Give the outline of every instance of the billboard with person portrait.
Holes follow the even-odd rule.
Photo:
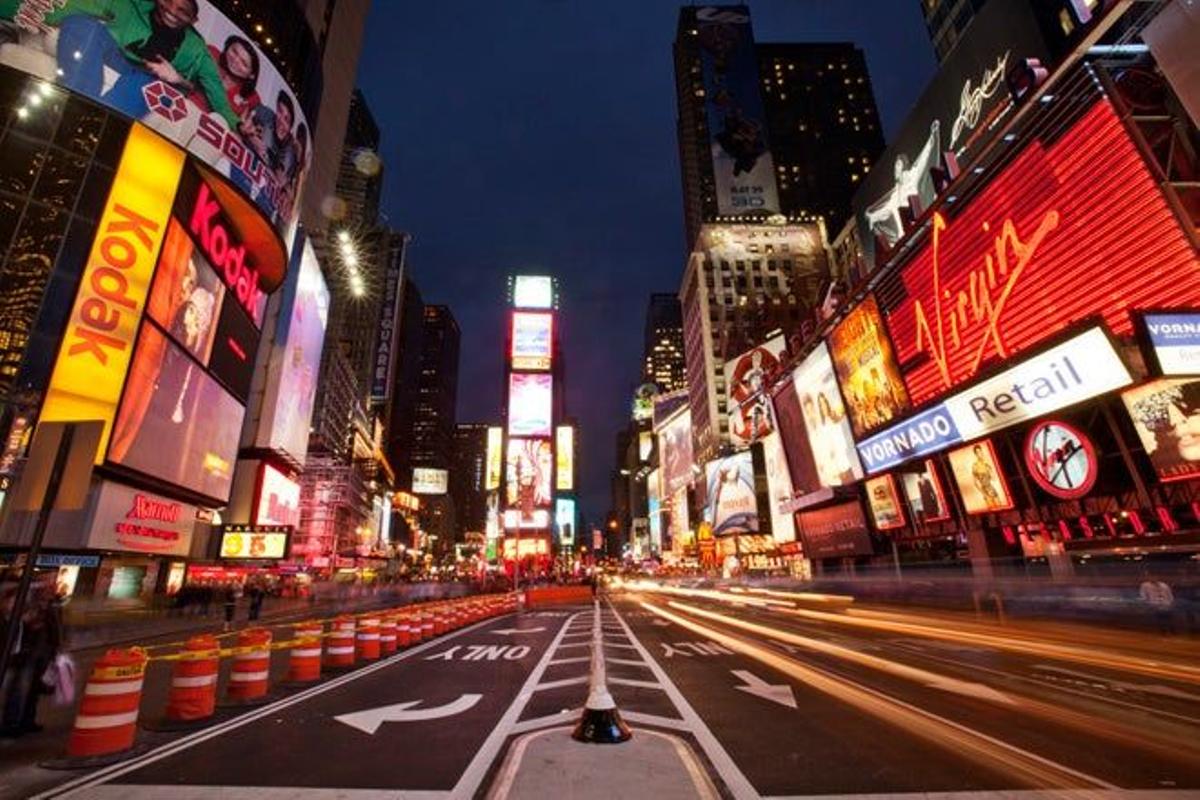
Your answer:
[[[729,441],[736,447],[744,447],[760,439],[774,430],[770,400],[765,390],[771,378],[779,369],[779,356],[786,344],[784,337],[779,335],[741,354],[725,363],[724,371],[729,401]]]
[[[901,481],[908,504],[915,522],[923,523],[949,520],[950,513],[940,479],[933,460],[927,459],[907,468],[901,475]]]
[[[1182,480],[1200,475],[1200,378],[1171,378],[1159,380],[1125,391],[1122,395],[1123,402],[1132,420],[1140,441],[1158,477],[1164,482]]]
[[[16,0],[0,5],[0,21],[9,22],[15,34],[0,46],[0,63],[65,86],[141,123],[193,154],[244,190],[280,233],[288,229],[298,210],[298,200],[311,152],[311,131],[294,93],[270,60],[247,35],[207,0],[57,0]]]
[[[737,533],[757,533],[759,528],[752,456],[748,450],[727,457],[710,461],[706,466],[707,484],[705,518],[710,525],[713,535],[718,536]]]
[[[984,439],[965,447],[950,451],[948,457],[965,509],[969,514],[980,514],[1011,509],[1015,506],[1005,477],[1001,469],[991,439]]]
[[[846,486],[864,475],[855,447],[849,421],[844,407],[828,349],[822,340],[795,370],[792,376],[817,474],[822,487]]]
[[[687,487],[692,481],[693,444],[690,410],[685,407],[681,409],[659,429],[659,453],[662,466],[662,480],[665,495],[671,495]]]
[[[832,360],[848,411],[854,435],[860,437],[898,417],[910,408],[909,397],[898,367],[895,355],[874,296],[870,294],[832,330],[829,339]]]
[[[511,373],[509,381],[508,434],[515,437],[550,437],[553,400],[552,391],[552,375],[543,373]]]
[[[506,506],[523,510],[537,508],[547,508],[551,505],[552,493],[553,456],[551,443],[548,439],[514,438],[508,440],[506,463]]]

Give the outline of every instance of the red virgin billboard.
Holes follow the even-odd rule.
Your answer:
[[[878,291],[912,403],[919,404],[973,379],[985,366],[1009,359],[1084,317],[1100,314],[1116,335],[1132,333],[1131,309],[1168,305],[1200,306],[1200,261],[1108,101],[1100,100],[1057,139],[1033,141],[957,216],[935,215],[930,241]]]

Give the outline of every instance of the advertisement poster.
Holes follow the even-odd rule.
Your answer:
[[[553,399],[552,390],[552,376],[548,374],[524,373],[511,373],[509,384],[508,431],[509,437],[550,437],[552,433],[551,426]]]
[[[1174,481],[1200,475],[1200,378],[1172,379],[1159,380],[1128,390],[1122,394],[1122,400],[1133,422],[1140,441],[1154,469],[1161,481]]]
[[[909,398],[899,371],[896,359],[874,296],[869,296],[832,330],[829,341],[835,371],[848,409],[854,435],[859,437],[889,422],[910,408]]]
[[[285,526],[257,525],[253,526],[233,525],[225,525],[222,530],[220,546],[220,559],[281,559],[286,555],[288,542],[291,535],[292,528]]]
[[[769,147],[760,87],[758,63],[748,10],[741,6],[727,7],[699,7],[695,11],[705,96],[705,104],[717,197],[717,213],[724,216],[772,213],[779,210],[774,166]]]
[[[513,306],[517,308],[550,309],[554,304],[554,283],[552,277],[544,276],[519,275],[514,278],[513,289]]]
[[[487,437],[485,490],[491,491],[499,488],[502,475],[504,461],[503,450],[503,432],[502,428],[494,426],[487,429]]]
[[[736,447],[745,447],[774,430],[769,398],[765,392],[769,379],[779,371],[779,355],[786,345],[784,337],[780,335],[726,362],[724,368],[729,404],[729,434],[731,443]]]
[[[656,469],[650,472],[647,478],[647,500],[649,535],[651,550],[655,553],[661,553],[663,541],[663,509],[660,480],[660,471]]]
[[[143,124],[192,153],[247,193],[282,234],[296,215],[303,177],[309,163],[312,137],[303,113],[293,93],[264,51],[207,0],[196,0],[159,27],[154,27],[143,2],[92,3],[25,0],[5,4],[7,21],[15,24],[16,40],[0,47],[0,63],[59,83]]]
[[[690,409],[683,408],[659,429],[659,451],[662,468],[664,492],[669,495],[684,489],[692,483],[693,450]]]
[[[736,533],[758,533],[758,517],[752,457],[748,450],[734,455],[708,462],[706,466],[707,486],[706,496],[707,502],[705,517],[715,537]]]
[[[773,414],[781,440],[794,492],[798,494],[807,494],[821,487],[811,446],[811,439],[806,426],[794,380],[786,380],[779,383],[774,389],[772,395]]]
[[[658,394],[653,398],[652,427],[656,432],[681,408],[688,405],[689,397],[687,389],[681,389],[671,392]]]
[[[552,498],[552,485],[551,478],[553,467],[552,447],[549,440],[541,439],[509,438],[506,465],[506,506],[523,511],[550,507]]]
[[[575,441],[574,430],[573,426],[559,426],[556,430],[556,446],[555,450],[556,468],[555,486],[558,491],[574,491],[574,472],[575,468],[574,457],[574,445]]]
[[[558,498],[555,503],[555,525],[557,529],[559,545],[568,547],[573,546],[575,540],[576,520],[576,500],[569,498]]]
[[[796,521],[803,537],[805,555],[812,559],[836,558],[873,555],[873,549],[865,517],[858,500],[796,513]]]
[[[849,421],[841,397],[829,352],[824,342],[819,342],[817,346],[794,371],[793,378],[816,470],[821,486],[829,487],[846,485],[862,478],[863,472],[854,444]]]
[[[444,469],[421,467],[413,467],[412,490],[413,494],[422,495],[445,495],[448,490],[449,472]]]
[[[694,543],[694,538],[690,529],[690,522],[688,508],[688,496],[687,489],[685,488],[669,496],[669,523],[668,527],[672,548],[677,552]]]
[[[1174,312],[1168,313],[1146,312],[1142,316],[1144,326],[1161,374],[1165,376],[1180,375],[1200,375],[1200,312]]]
[[[187,556],[191,546],[197,511],[195,506],[110,481],[102,481],[98,492],[87,541],[87,548],[98,550],[108,550],[179,556]]]
[[[947,504],[945,494],[935,465],[931,459],[920,462],[918,471],[907,470],[901,474],[901,480],[912,517],[916,523],[926,523],[947,520],[950,516],[950,510]]]
[[[903,527],[905,523],[905,517],[893,476],[890,474],[866,480],[864,486],[868,503],[877,530],[885,530]]]
[[[551,313],[542,313],[517,311],[512,313],[511,350],[511,365],[513,370],[547,370],[551,368],[553,316]]]
[[[280,525],[296,527],[299,525],[301,488],[299,482],[271,465],[264,462],[260,468],[258,498],[255,509],[254,522],[259,525]]]
[[[948,452],[948,458],[967,513],[979,514],[1012,509],[1014,505],[1007,482],[1001,469],[991,439],[986,439],[968,446]]]
[[[1035,483],[1046,492],[1061,499],[1074,499],[1084,496],[1090,491],[1098,476],[1099,464],[1094,445],[1083,432],[1066,423],[1058,421],[1044,421],[1033,426],[1027,435],[1024,445],[1024,456],[1027,468]]]
[[[795,541],[795,527],[792,513],[780,511],[781,504],[790,501],[793,495],[793,489],[780,433],[774,432],[761,440],[763,451],[768,491],[769,514],[771,519],[773,539],[778,543]]]

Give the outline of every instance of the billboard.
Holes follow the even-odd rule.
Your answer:
[[[573,426],[559,426],[556,430],[555,455],[556,461],[555,476],[555,488],[560,491],[573,491],[574,485],[575,453],[574,454],[575,432]]]
[[[896,359],[874,296],[869,295],[831,330],[829,342],[833,363],[846,405],[854,434],[858,438],[905,413],[911,406]]]
[[[874,554],[865,518],[860,503],[857,500],[796,513],[796,520],[803,537],[805,554],[812,559],[861,556]]]
[[[662,482],[665,495],[671,495],[684,489],[692,483],[693,448],[690,410],[684,407],[658,429],[660,462],[662,471]]]
[[[264,461],[260,467],[253,522],[257,525],[278,525],[298,527],[300,518],[300,501],[301,487],[297,480]]]
[[[724,216],[777,213],[779,209],[774,167],[767,139],[767,129],[759,82],[758,58],[754,43],[748,7],[744,6],[695,8],[695,19],[705,97],[705,107],[717,199],[717,214]]]
[[[745,447],[774,430],[769,399],[765,392],[769,380],[779,369],[779,354],[784,350],[786,342],[784,336],[780,335],[725,362],[724,373],[728,396],[730,442],[736,447]]]
[[[915,523],[926,523],[946,520],[950,518],[950,510],[947,504],[944,490],[933,460],[928,459],[901,473],[900,478],[912,517]]]
[[[129,366],[139,323],[183,166],[184,154],[141,126],[132,126],[97,228],[97,234],[83,268],[82,277],[50,381],[40,418],[45,422],[101,420],[105,421],[96,462],[102,462]]]
[[[510,508],[516,508],[525,511],[535,508],[545,508],[551,506],[553,458],[551,443],[548,439],[509,438],[506,460],[506,505]]]
[[[829,487],[846,485],[862,477],[862,467],[855,449],[849,421],[843,403],[827,346],[822,340],[795,370],[792,376],[817,476],[821,486]]]
[[[1023,454],[1027,471],[1037,485],[1052,496],[1066,500],[1081,498],[1091,490],[1098,476],[1099,464],[1095,447],[1086,434],[1069,424],[1056,420],[1045,420],[1037,423],[1028,431],[1023,447]]]
[[[551,519],[549,509],[537,509],[527,512],[514,509],[508,509],[503,512],[503,521],[505,530],[530,529],[545,529],[550,527]]]
[[[673,494],[668,496],[669,523],[668,528],[672,549],[678,552],[684,547],[694,543],[690,527],[687,489],[684,488]]]
[[[487,429],[486,439],[485,488],[489,492],[499,488],[502,474],[504,460],[503,451],[503,429],[497,426],[492,426]]]
[[[330,294],[311,243],[306,238],[293,254],[293,261],[298,262],[291,271],[284,286],[273,351],[270,356],[260,424],[257,433],[257,446],[285,453],[302,465],[305,459],[330,302]]]
[[[905,517],[898,493],[893,474],[868,479],[864,483],[864,489],[875,526],[879,530],[885,530],[903,527],[905,523]]]
[[[512,313],[511,328],[511,368],[515,370],[549,370],[552,362],[553,332],[553,314],[545,312],[532,312],[516,311]]]
[[[797,386],[793,379],[777,383],[772,392],[772,402],[774,417],[781,440],[794,493],[807,494],[816,490],[821,486],[816,467],[811,445],[799,399]]]
[[[549,309],[554,306],[554,285],[553,278],[546,276],[519,275],[514,278],[512,303],[515,308]]]
[[[1141,316],[1159,373],[1166,376],[1177,375],[1200,375],[1200,312],[1188,311],[1184,312],[1145,312]]]
[[[1158,477],[1163,481],[1177,481],[1200,475],[1200,378],[1169,378],[1156,381],[1128,390],[1122,394],[1122,400],[1129,414],[1140,441]]]
[[[1130,310],[1158,305],[1200,306],[1200,260],[1108,100],[1098,100],[1059,137],[1029,142],[1003,171],[951,219],[938,214],[933,219],[930,239],[904,267],[881,281],[878,296],[888,298],[887,321],[900,363],[905,365],[904,382],[914,403],[925,403],[974,379],[983,369],[1007,362],[1076,321],[1100,315],[1110,331],[1123,337],[1134,333]]]
[[[384,273],[383,294],[379,324],[375,345],[375,357],[371,381],[371,398],[373,402],[386,402],[391,395],[395,377],[396,352],[403,295],[401,288],[403,276],[404,252],[407,242],[406,236],[391,236],[389,243],[386,269]]]
[[[715,536],[738,533],[758,533],[758,517],[752,457],[748,450],[727,457],[710,461],[706,466],[707,487],[705,517]]]
[[[242,559],[247,560],[270,559],[283,559],[287,553],[289,539],[293,530],[291,526],[267,525],[223,525],[221,532],[219,555],[220,559]]]
[[[948,457],[965,510],[972,515],[1012,509],[1014,504],[1009,488],[990,439],[984,439],[969,446],[950,451]]]
[[[153,493],[105,480],[100,483],[87,537],[87,547],[96,550],[111,550],[175,556],[187,556],[190,550],[197,511],[195,506],[164,497]]]
[[[571,498],[558,498],[555,503],[555,525],[557,529],[559,544],[565,546],[573,546],[577,526],[576,515],[576,501]]]
[[[412,478],[412,493],[419,495],[445,495],[448,490],[448,471],[444,469],[414,467]]]
[[[553,400],[551,375],[536,373],[511,373],[509,379],[508,436],[513,437],[550,437],[552,433],[551,427]]]
[[[769,513],[772,525],[772,535],[776,543],[790,542],[795,540],[795,527],[792,513],[780,511],[782,504],[792,500],[793,489],[781,437],[778,432],[773,432],[762,439],[768,493]]]
[[[15,24],[15,38],[0,51],[0,62],[60,84],[141,123],[193,154],[244,191],[281,232],[288,229],[298,210],[298,198],[310,157],[312,136],[294,94],[264,51],[207,0],[176,4],[166,14],[151,2],[85,3],[49,3],[40,0],[6,3],[0,16]]]
[[[652,421],[653,417],[654,405],[658,391],[658,386],[652,382],[639,385],[635,391],[632,403],[632,419],[637,422],[643,422]]]
[[[647,475],[646,480],[648,525],[651,548],[653,552],[661,552],[663,543],[662,496],[659,469],[654,469]]]
[[[653,397],[652,418],[652,428],[657,431],[681,408],[688,405],[689,400],[687,388],[671,392],[658,394]]]

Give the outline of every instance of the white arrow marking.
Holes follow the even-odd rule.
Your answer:
[[[791,686],[786,684],[774,685],[770,684],[746,670],[732,670],[731,672],[745,684],[739,685],[734,688],[793,709],[798,708]]]
[[[411,722],[435,719],[454,715],[470,710],[483,696],[479,694],[463,694],[460,698],[445,705],[432,708],[409,710],[413,706],[420,704],[421,700],[409,701],[333,717],[335,720],[373,736],[384,722]]]
[[[1102,681],[1106,683],[1112,688],[1122,690],[1143,692],[1186,701],[1200,701],[1200,695],[1193,694],[1170,686],[1159,684],[1138,684],[1090,674],[1051,665],[1036,664],[1035,669],[1060,673],[1093,681]]]
[[[511,635],[515,634],[539,632],[544,631],[545,627],[535,627],[537,628],[515,629],[501,629],[490,631],[490,633],[498,635]]]
[[[946,676],[936,675],[935,679],[927,681],[926,686],[970,697],[1011,705],[1015,705],[1015,701],[1007,695],[984,684],[980,683],[963,681]]]

